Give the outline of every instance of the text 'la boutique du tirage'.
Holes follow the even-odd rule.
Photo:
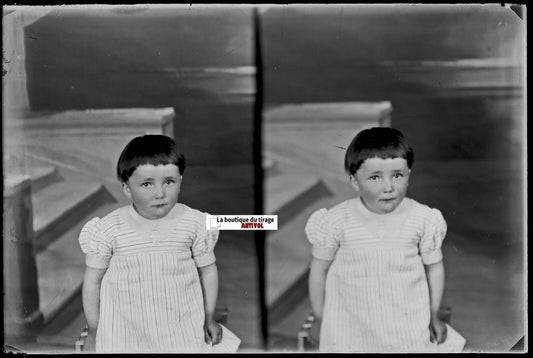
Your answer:
[[[208,230],[278,230],[278,220],[277,215],[207,215],[206,220],[206,226]]]

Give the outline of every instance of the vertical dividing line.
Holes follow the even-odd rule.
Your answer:
[[[262,120],[263,98],[263,74],[260,27],[260,21],[258,9],[254,7],[253,12],[254,41],[256,76],[256,91],[254,108],[253,147],[254,177],[255,177],[254,190],[255,195],[254,210],[254,215],[263,215],[264,191],[264,180],[262,152]],[[259,293],[260,319],[263,349],[266,350],[268,342],[268,314],[266,302],[266,252],[265,248],[266,240],[266,235],[264,230],[254,230],[254,237],[258,262],[258,279]]]

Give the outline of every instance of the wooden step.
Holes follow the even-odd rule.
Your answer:
[[[34,193],[53,183],[62,180],[57,169],[55,166],[43,166],[41,167],[33,167],[30,171],[30,177],[31,181],[32,191]]]
[[[112,135],[116,133],[125,133],[160,132],[162,128],[171,127],[174,116],[175,116],[174,109],[170,107],[164,108],[124,108],[102,109],[68,110],[64,111],[50,112],[45,111],[39,112],[32,112],[32,116],[28,116],[22,121],[13,121],[9,123],[11,131],[22,128],[28,136],[44,135],[56,137],[60,137],[68,135],[87,135],[91,134],[106,135]]]
[[[74,310],[70,307],[71,314],[78,314],[81,307],[81,289],[85,267],[85,256],[81,250],[78,240],[81,229],[86,222],[94,217],[102,217],[116,208],[117,203],[109,203],[101,206],[79,218],[78,222],[72,226],[59,237],[36,254],[36,260],[38,275],[40,310],[43,316],[45,326],[50,325],[59,314],[69,311],[69,304],[79,308]],[[62,321],[69,322],[73,317],[62,317]]]
[[[304,209],[314,202],[325,197],[331,196],[331,193],[320,178],[288,173],[285,171],[267,178],[265,186],[266,186],[265,205],[266,213],[270,215],[278,215],[278,228],[291,221],[291,219]]]
[[[109,193],[101,183],[87,183],[72,181],[64,181],[55,183],[44,188],[36,193],[32,194],[33,210],[34,214],[33,223],[35,239],[34,240],[34,246],[36,251],[40,251],[50,243],[56,239],[82,217],[94,210],[104,203],[115,201]]]
[[[12,154],[5,162],[4,172],[9,174],[10,176],[15,175],[28,175],[31,181],[32,191],[34,193],[53,182],[61,180],[57,167],[53,165],[49,165],[48,163],[38,162],[27,156],[23,158],[18,158]]]
[[[306,103],[286,104],[270,108],[265,111],[264,116],[266,125],[273,123],[283,124],[288,126],[299,125],[304,122],[306,126],[313,125],[317,125],[321,127],[327,127],[333,124],[338,125],[342,123],[353,125],[357,123],[364,123],[370,126],[386,126],[390,125],[390,117],[392,110],[392,104],[388,101],[381,102],[336,102],[314,103]]]

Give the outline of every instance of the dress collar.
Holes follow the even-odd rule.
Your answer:
[[[165,217],[158,219],[148,219],[142,216],[137,212],[132,204],[126,207],[125,206],[124,215],[128,224],[136,231],[140,234],[144,234],[148,231],[154,231],[167,232],[172,230],[175,226],[176,222],[181,216],[184,210],[184,204],[177,203]]]

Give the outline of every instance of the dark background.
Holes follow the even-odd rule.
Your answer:
[[[418,64],[422,61],[451,61],[465,59],[503,58],[516,63],[522,56],[522,43],[516,38],[520,33],[521,20],[511,9],[493,5],[406,5],[342,6],[338,5],[280,6],[261,11],[260,19],[264,67],[264,107],[285,103],[392,100],[394,124],[404,130],[413,140],[419,158],[507,157],[521,152],[521,143],[512,143],[510,138],[500,135],[511,128],[507,110],[494,111],[485,97],[440,99],[430,95],[428,89],[438,86],[437,81],[446,80],[450,74],[439,69],[415,69],[428,72],[421,80],[404,71],[406,64]],[[195,90],[182,85],[176,73],[179,68],[254,66],[250,9],[241,4],[215,7],[182,6],[150,10],[150,16],[122,11],[84,10],[54,11],[26,29],[28,89],[31,108],[35,110],[175,106],[178,99],[195,97]],[[499,73],[498,81],[520,81],[521,73],[507,69]],[[421,137],[419,121],[423,121],[427,135]],[[437,135],[440,146],[429,145]],[[507,103],[512,108],[520,104]],[[484,126],[483,133],[476,129]]]

